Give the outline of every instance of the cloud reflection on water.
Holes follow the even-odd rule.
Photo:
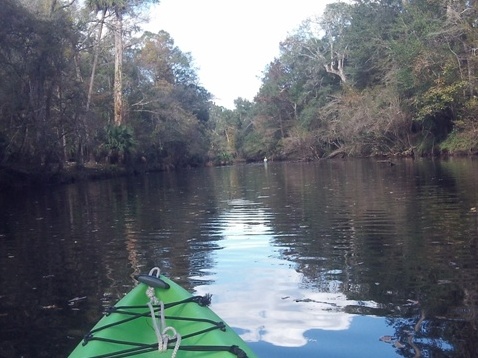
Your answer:
[[[373,302],[360,302],[348,300],[344,294],[339,291],[340,282],[330,280],[326,286],[327,292],[303,288],[303,275],[295,270],[292,263],[280,258],[279,247],[273,245],[274,233],[270,223],[271,215],[257,203],[240,200],[229,202],[230,206],[218,219],[216,224],[207,235],[217,235],[223,239],[219,242],[222,248],[214,252],[216,265],[203,276],[194,279],[209,281],[215,284],[197,286],[195,289],[198,294],[212,293],[213,297],[212,309],[240,333],[242,338],[250,343],[262,341],[284,347],[299,347],[309,343],[304,333],[312,329],[333,330],[348,330],[355,315],[344,313],[344,308],[349,305],[376,306]]]

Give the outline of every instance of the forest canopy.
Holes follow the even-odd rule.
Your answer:
[[[404,156],[450,154],[474,154],[478,149],[476,80],[477,48],[477,2],[442,0],[357,0],[346,3],[340,2],[327,5],[323,14],[305,20],[300,28],[280,43],[280,54],[265,69],[260,90],[252,103],[238,99],[235,111],[224,111],[212,115],[221,134],[213,137],[220,145],[224,157],[258,160],[265,156],[281,159],[313,160],[337,155],[366,156]]]
[[[106,163],[132,167],[165,168],[261,160],[265,157],[283,160],[311,160],[338,155],[363,156],[399,156],[474,153],[478,150],[476,79],[478,39],[477,24],[478,6],[475,1],[427,0],[361,0],[328,4],[323,14],[312,16],[280,43],[280,53],[264,70],[261,87],[253,101],[237,98],[233,110],[215,105],[211,94],[200,83],[192,55],[181,51],[167,32],[142,32],[140,28],[149,6],[160,1],[120,0],[90,0],[81,2],[73,0],[0,0],[0,81],[0,168],[13,168],[31,171],[59,171],[72,163],[79,167],[92,163]]]

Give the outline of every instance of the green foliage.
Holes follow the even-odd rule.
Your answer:
[[[131,151],[135,147],[136,143],[133,134],[133,130],[129,127],[125,125],[119,125],[121,126],[113,125],[108,125],[105,129],[105,139],[104,148],[110,151],[115,151],[121,153],[127,153]]]
[[[470,133],[462,133],[458,131],[453,131],[440,145],[440,149],[445,152],[458,153],[465,153],[473,149],[478,148],[478,142],[476,138],[473,138],[466,134]]]
[[[326,151],[357,155],[383,155],[419,153],[428,154],[435,152],[439,145],[458,124],[458,117],[469,125],[478,113],[477,109],[465,105],[476,91],[474,48],[477,33],[472,25],[474,9],[470,3],[456,2],[444,8],[440,2],[420,0],[412,2],[390,1],[358,1],[351,4],[330,4],[322,17],[310,19],[294,34],[281,43],[281,55],[267,67],[257,98],[252,130],[244,144],[248,148],[244,152],[253,157],[261,150],[283,154],[287,158],[308,158],[326,155]],[[338,86],[338,78],[330,75],[339,75],[343,87]],[[473,145],[472,141],[466,141],[467,145]]]
[[[421,96],[416,100],[418,110],[416,120],[423,120],[427,117],[433,117],[453,107],[457,107],[460,98],[466,85],[467,84],[463,81],[456,82],[448,85],[444,84],[442,80],[438,79],[435,86],[431,87]]]
[[[244,139],[242,150],[243,155],[247,160],[258,161],[262,160],[266,156],[273,156],[274,153],[272,151],[277,145],[272,146],[271,143],[267,143],[268,138],[266,138],[257,132],[250,132]]]
[[[125,126],[107,126],[118,111],[114,111],[114,31],[106,31],[98,41],[101,21],[96,12],[104,13],[106,25],[118,15],[131,20],[147,6],[158,1],[124,0],[90,0],[83,9],[78,2],[0,0],[2,7],[0,14],[0,134],[0,160],[5,164],[48,168],[48,164],[67,160],[88,161],[96,154],[125,164],[135,155],[155,167],[172,167],[201,164],[207,161],[226,163],[236,160],[261,160],[265,156],[286,159],[310,160],[336,153],[355,155],[387,155],[413,153],[431,154],[439,148],[444,151],[473,152],[476,148],[476,121],[478,110],[475,97],[478,90],[476,48],[478,33],[476,26],[476,5],[462,1],[448,2],[422,0],[412,1],[384,0],[329,4],[322,16],[305,20],[304,25],[280,43],[280,54],[265,68],[261,86],[253,102],[237,98],[234,111],[214,106],[209,92],[201,86],[190,54],[182,52],[167,32],[146,33],[139,39],[125,31],[122,76],[122,113]],[[93,91],[89,91],[89,77],[94,79]]]
[[[348,49],[347,64],[347,72],[349,73],[351,82],[360,90],[382,84],[384,79],[384,71],[387,71],[393,58],[386,55],[390,46],[389,41],[392,41],[394,37],[394,30],[397,23],[397,19],[402,10],[399,2],[393,1],[389,3],[381,1],[357,1],[350,9],[351,22],[347,29],[343,34],[343,41],[346,45]]]
[[[230,153],[226,152],[221,152],[214,156],[213,161],[214,165],[225,165],[232,164],[233,160],[233,156]]]
[[[0,78],[2,78],[2,87],[0,91],[0,129],[8,139],[9,149],[3,161],[35,167],[42,166],[46,168],[50,162],[57,162],[64,159],[64,134],[74,128],[74,121],[78,108],[75,104],[75,95],[80,101],[83,97],[78,91],[78,83],[74,70],[74,43],[76,37],[70,24],[67,9],[55,10],[48,19],[44,19],[44,15],[38,18],[15,2],[4,0],[0,20],[3,25],[0,30]]]
[[[98,159],[105,158],[112,164],[125,163],[130,159],[132,152],[136,145],[134,138],[133,131],[130,127],[123,125],[118,126],[118,125],[109,124],[104,128],[104,132],[101,134],[99,139],[100,143],[97,155]]]
[[[162,31],[157,34],[147,33],[143,36],[129,56],[131,60],[126,64],[129,81],[127,85],[128,101],[131,105],[130,119],[139,143],[138,149],[149,161],[166,167],[190,165],[197,165],[205,161],[210,139],[205,128],[208,124],[210,108],[210,93],[199,85],[196,73],[189,54],[185,54],[176,46],[168,33]]]
[[[466,121],[464,120],[459,120],[455,121],[454,129],[453,130],[444,141],[440,143],[440,149],[445,152],[450,153],[478,153],[478,121],[475,119]]]

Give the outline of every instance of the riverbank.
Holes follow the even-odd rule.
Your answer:
[[[141,175],[150,172],[156,172],[176,169],[173,167],[168,167],[144,165],[130,166],[90,162],[81,166],[76,163],[67,162],[59,166],[42,167],[35,169],[24,167],[14,167],[0,166],[0,189],[32,187],[46,187],[86,181],[90,181],[108,179],[120,177]],[[448,153],[443,153],[437,157],[443,159],[451,157],[475,157],[477,153],[471,152],[466,153],[458,152],[454,154]],[[414,157],[411,155],[397,157],[389,156],[380,156],[376,156],[377,161],[384,162],[392,165],[395,159],[406,157]],[[336,155],[330,155],[323,159],[332,160],[339,160],[349,157],[343,153],[333,153]],[[245,161],[235,160],[231,165],[247,163]],[[217,164],[207,163],[206,166],[220,166],[225,163]]]
[[[17,188],[37,186],[52,186],[72,183],[90,180],[98,180],[140,174],[143,170],[136,168],[127,168],[123,166],[106,164],[90,163],[80,166],[75,163],[67,163],[61,167],[51,168],[40,168],[36,170],[31,170],[20,167],[0,167],[0,188]]]

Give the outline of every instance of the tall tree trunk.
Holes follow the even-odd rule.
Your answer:
[[[88,92],[87,97],[86,111],[88,114],[90,106],[92,94],[95,75],[98,59],[99,55],[100,45],[102,34],[104,22],[107,10],[106,6],[103,10],[100,22],[100,27],[99,27],[95,50],[90,79]]]
[[[102,15],[100,20],[100,24],[97,36],[94,55],[91,72],[88,91],[87,96],[86,111],[85,115],[81,116],[80,119],[81,133],[78,137],[78,146],[77,161],[80,166],[83,166],[85,153],[85,145],[88,145],[89,141],[89,135],[87,125],[87,120],[89,113],[96,71],[98,61],[102,35],[104,23],[107,11],[107,7],[105,6],[102,11]]]
[[[123,50],[122,27],[122,15],[121,10],[117,10],[116,14],[115,35],[115,67],[114,90],[114,124],[118,126],[123,124],[123,116],[122,93],[122,62]]]

